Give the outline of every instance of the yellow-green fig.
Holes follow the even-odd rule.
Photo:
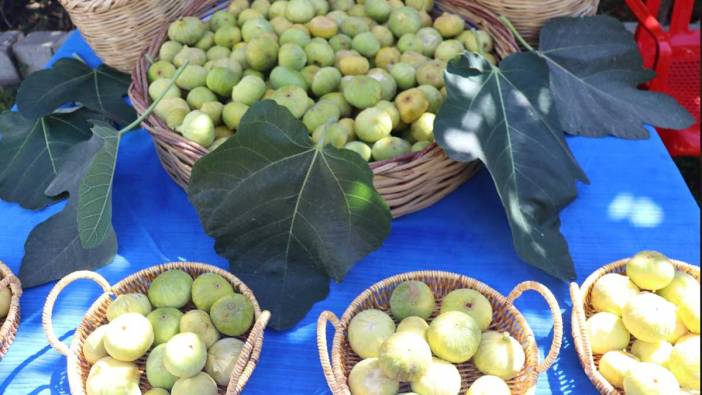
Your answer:
[[[200,39],[194,46],[196,48],[200,49],[204,51],[207,51],[215,45],[214,40],[214,33],[211,31],[206,31]]]
[[[191,90],[197,87],[206,85],[206,81],[208,73],[207,69],[201,66],[195,65],[187,65],[181,74],[176,80],[176,86],[185,90]],[[178,93],[177,97],[180,97],[180,93]]]
[[[162,60],[155,62],[150,66],[148,70],[147,75],[149,81],[153,81],[160,78],[166,79],[170,79],[174,76],[176,71],[176,67],[168,61]]]
[[[698,334],[700,333],[700,299],[698,294],[696,298],[689,298],[682,301],[678,306],[678,313],[679,317],[690,332]]]
[[[635,355],[641,361],[655,363],[665,367],[667,364],[673,349],[672,345],[666,341],[654,342],[647,342],[640,340],[635,340],[631,347],[631,353]]]
[[[306,111],[303,117],[303,122],[309,132],[313,132],[319,125],[328,124],[338,121],[340,116],[340,112],[338,107],[336,104],[329,101],[319,101]]]
[[[386,113],[390,118],[392,122],[392,130],[398,130],[400,126],[400,115],[399,111],[392,102],[385,100],[381,100],[376,104],[375,108],[376,108]]]
[[[146,361],[146,366],[145,371],[148,381],[151,386],[170,390],[178,378],[169,372],[165,367],[163,361],[164,358],[166,345],[162,344],[155,347],[150,353]]]
[[[426,332],[429,327],[428,323],[424,319],[420,317],[414,316],[410,316],[405,318],[398,324],[397,328],[397,332],[413,332],[421,337],[426,338]]]
[[[451,363],[442,360],[438,358],[434,358],[425,372],[417,378],[411,382],[411,387],[414,392],[418,394],[447,395],[456,395],[460,392],[461,386],[461,376],[456,366]]]
[[[670,302],[679,305],[685,300],[692,298],[700,299],[700,284],[694,277],[684,272],[679,271],[674,274],[673,281],[665,287],[657,291],[658,294]]]
[[[291,28],[281,34],[279,41],[281,46],[287,43],[291,43],[303,48],[312,41],[308,31],[304,30],[295,28]]]
[[[320,98],[320,101],[324,101],[324,100],[332,102],[337,105],[339,109],[341,117],[348,117],[351,113],[351,107],[344,97],[341,92],[331,92],[324,95]],[[349,132],[352,133],[353,131],[353,119],[347,119],[351,122]]]
[[[465,49],[471,52],[477,53],[481,53],[481,46],[478,40],[478,38],[475,30],[466,30],[459,35],[456,39],[464,45]]]
[[[497,376],[486,375],[480,377],[472,383],[465,395],[511,395],[511,390],[505,381]]]
[[[665,339],[670,343],[674,344],[681,338],[689,332],[687,328],[680,318],[680,309],[678,309],[678,316],[676,320],[675,329],[671,335]]]
[[[667,257],[660,253],[655,251],[641,251],[632,257],[626,264],[626,274],[639,288],[652,291],[664,288],[672,282],[675,274],[675,269],[672,263]]]
[[[290,0],[286,8],[285,15],[287,19],[294,23],[306,23],[312,19],[316,14],[313,4],[308,0]]]
[[[337,34],[329,40],[329,44],[336,53],[342,50],[347,50],[351,49],[352,43],[352,39],[344,34]]]
[[[415,68],[411,64],[401,62],[393,64],[390,68],[390,73],[395,80],[398,87],[402,90],[408,89],[414,86],[416,82],[416,72]]]
[[[411,137],[416,141],[425,141],[432,142],[434,141],[433,128],[434,123],[435,115],[427,112],[423,114],[416,120],[412,123],[411,128]]]
[[[440,92],[436,87],[429,85],[419,85],[417,88],[423,93],[429,104],[427,111],[431,113],[436,114],[443,103],[444,99]]]
[[[117,317],[109,323],[103,337],[104,348],[111,357],[120,361],[131,362],[141,358],[150,348],[153,343],[154,337],[153,329],[149,320],[141,314],[137,313],[126,313]]]
[[[377,161],[389,160],[406,154],[410,152],[411,144],[402,138],[393,136],[387,136],[375,142],[372,147],[372,156]]]
[[[424,27],[419,30],[416,34],[418,38],[422,41],[422,54],[429,57],[433,57],[435,51],[438,46],[443,40],[441,34],[435,29],[431,27]]]
[[[633,354],[623,351],[615,350],[617,351],[608,351],[600,358],[598,370],[607,381],[614,386],[619,388],[623,388],[623,380],[625,376],[631,368],[639,364],[640,360]]]
[[[263,97],[266,89],[266,84],[261,78],[250,75],[248,76],[244,76],[232,90],[232,97],[233,101],[245,104],[249,106]]]
[[[379,82],[372,78],[367,76],[353,76],[347,85],[342,83],[342,92],[347,102],[359,109],[365,109],[374,106],[382,97],[382,87]]]
[[[406,33],[398,39],[396,46],[399,50],[403,53],[410,51],[421,53],[424,51],[423,45],[423,41],[414,33]]]
[[[369,63],[366,58],[361,56],[352,55],[340,58],[338,62],[338,68],[341,73],[346,76],[353,75],[362,75],[367,73],[369,69]]]
[[[677,343],[672,350],[669,361],[668,366],[682,387],[688,389],[700,391],[700,335],[695,335]]]
[[[280,46],[278,54],[278,62],[280,65],[288,67],[295,70],[302,70],[305,66],[307,61],[307,57],[305,52],[302,47],[294,43],[285,43]]]
[[[266,71],[272,69],[276,64],[278,55],[279,47],[276,41],[264,35],[262,35],[252,39],[245,48],[246,60],[250,67],[258,71]]]
[[[401,120],[406,123],[409,124],[418,119],[428,108],[429,104],[422,91],[416,88],[412,88],[404,91],[397,95],[394,103],[400,113]]]
[[[207,57],[208,61],[223,59],[229,59],[231,56],[231,51],[229,48],[218,46],[213,46],[207,50]],[[206,67],[207,63],[206,62],[205,67]]]
[[[177,85],[173,85],[169,79],[157,79],[150,84],[148,90],[149,96],[152,100],[156,100],[160,97],[169,98],[174,97],[181,98],[181,92]]]
[[[604,312],[593,314],[586,322],[587,331],[590,341],[593,354],[603,354],[609,351],[625,349],[628,345],[630,340],[630,335],[620,317],[612,313]]]
[[[392,319],[385,313],[379,310],[373,309],[369,309],[361,312],[354,316],[349,325],[347,334],[350,347],[354,352],[362,358],[378,357],[381,345],[395,332],[395,325]]]
[[[434,57],[436,59],[444,62],[448,62],[463,53],[464,49],[463,44],[459,41],[455,39],[452,39],[441,42],[435,50]]]
[[[186,17],[172,23],[169,27],[168,32],[168,37],[172,40],[187,45],[193,45],[197,43],[207,30],[206,26],[199,18],[193,17]]]
[[[195,333],[185,332],[176,335],[165,344],[165,350],[163,356],[163,364],[168,372],[175,376],[182,378],[192,377],[199,373],[204,367],[207,359],[207,350],[204,342]]]
[[[413,8],[404,6],[393,10],[389,16],[388,25],[389,28],[393,33],[398,38],[407,33],[416,33],[422,26],[422,21],[419,12]]]
[[[208,60],[205,51],[198,48],[185,46],[173,59],[173,64],[177,67],[181,67],[187,64],[193,65],[197,65],[201,66],[205,64]]]
[[[372,151],[370,146],[364,142],[358,141],[353,141],[347,143],[344,148],[355,152],[361,156],[365,161],[369,161],[371,158]]]
[[[205,147],[211,145],[214,140],[214,122],[206,113],[196,110],[189,113],[184,119],[182,124],[175,129],[186,138]],[[183,303],[183,305],[188,302],[187,301]]]
[[[482,334],[479,348],[473,357],[473,363],[482,373],[497,376],[505,380],[508,380],[514,377],[523,369],[525,362],[525,355],[524,350],[520,343],[507,332],[487,331]]]
[[[445,63],[438,60],[434,60],[425,63],[418,67],[416,71],[416,80],[419,85],[423,85],[424,84],[433,86],[438,89],[441,89],[444,85],[444,79]]]
[[[330,39],[336,35],[338,31],[338,27],[335,21],[331,18],[327,16],[316,16],[308,23],[308,27],[312,36],[321,38]]]
[[[202,104],[200,110],[208,116],[212,120],[215,127],[215,140],[217,137],[217,129],[222,123],[222,113],[224,105],[219,101],[210,101]]]
[[[222,97],[229,97],[232,93],[232,89],[239,81],[241,77],[241,69],[237,72],[231,68],[221,67],[213,67],[208,73],[206,80],[207,87],[213,92]]]
[[[369,358],[361,361],[353,367],[349,375],[348,384],[352,395],[396,395],[399,389],[399,381],[386,376],[381,369],[377,358]]]
[[[242,118],[246,112],[248,110],[249,106],[243,103],[237,102],[231,102],[224,106],[222,114],[223,121],[227,127],[233,130],[237,129]]]
[[[598,279],[593,286],[591,293],[590,300],[593,308],[599,312],[609,312],[621,316],[624,307],[632,297],[636,296],[640,291],[638,287],[626,276],[616,273],[608,273]]]
[[[373,33],[369,31],[360,33],[355,36],[352,41],[352,48],[357,51],[362,55],[366,57],[371,59],[377,54],[381,47],[380,43]]]
[[[680,386],[671,372],[657,364],[642,362],[632,367],[625,376],[623,382],[624,391],[626,395],[664,395],[677,394],[680,389]]]
[[[106,357],[108,354],[104,347],[104,336],[107,330],[107,325],[102,325],[94,330],[85,340],[83,343],[82,348],[83,355],[88,363],[92,364],[96,363],[100,359]]]
[[[378,360],[383,373],[388,377],[402,381],[411,381],[416,380],[426,372],[431,364],[432,360],[432,353],[430,348],[425,339],[415,333],[409,332],[400,332],[392,335],[382,344],[379,350]]]
[[[166,342],[175,335],[179,333],[180,324],[180,320],[183,314],[180,310],[172,307],[164,307],[162,308],[158,308],[152,311],[147,317],[147,318],[151,323],[154,333],[154,344],[157,345],[162,344]]]
[[[364,9],[366,14],[377,22],[380,23],[384,23],[388,18],[392,10],[391,5],[385,0],[365,0],[364,5]]]
[[[622,320],[627,330],[638,339],[649,342],[657,342],[666,340],[675,332],[677,316],[675,305],[655,294],[647,292],[643,292],[638,295],[630,299],[622,312]]]
[[[271,20],[276,19],[274,18],[280,17],[285,18],[285,13],[287,6],[289,2],[284,0],[280,0],[274,2],[270,7],[268,11],[268,15]]]
[[[280,105],[287,108],[295,118],[300,119],[310,106],[311,101],[304,90],[297,86],[286,86],[275,91],[270,98]]]
[[[137,391],[140,375],[139,370],[135,363],[121,361],[108,357],[104,357],[96,362],[91,368],[85,385],[87,395],[97,395],[108,394],[117,389],[127,389],[136,386]]]
[[[216,273],[204,273],[199,276],[193,281],[191,294],[193,302],[197,308],[206,312],[210,310],[211,306],[219,299],[224,296],[230,295],[234,293],[232,285],[223,277]]]
[[[253,38],[258,36],[265,32],[273,32],[273,27],[268,20],[261,18],[256,18],[247,21],[241,28],[241,36],[245,42],[250,42]]]
[[[240,353],[243,348],[244,344],[241,340],[234,338],[223,338],[214,343],[208,350],[207,361],[205,367],[206,372],[214,379],[217,384],[226,387],[230,379],[232,372]]]
[[[382,94],[382,99],[388,101],[393,99],[396,95],[397,89],[397,85],[395,80],[390,73],[380,68],[373,68],[366,74],[377,81],[381,84]]]
[[[196,109],[200,109],[204,103],[215,101],[217,101],[217,97],[212,91],[205,87],[197,87],[189,92],[186,98],[186,100],[190,107]]]
[[[418,281],[406,281],[396,286],[391,295],[389,303],[392,314],[397,320],[402,320],[411,316],[416,316],[427,320],[431,315],[435,306],[435,299],[432,290],[424,282]]]
[[[132,312],[147,316],[151,311],[151,305],[146,295],[139,293],[130,293],[119,295],[108,307],[106,313],[109,322],[110,321],[123,314]]]
[[[314,39],[304,47],[307,58],[308,64],[316,65],[322,67],[332,66],[334,64],[335,56],[334,51],[324,39]]]
[[[221,27],[225,25],[236,26],[236,16],[231,13],[224,10],[219,10],[212,15],[209,22],[210,28],[214,31],[218,30]]]
[[[411,147],[410,151],[413,152],[419,152],[424,150],[432,144],[431,142],[425,141],[421,141],[414,143]]]
[[[175,383],[171,391],[171,395],[218,395],[218,391],[217,384],[207,373],[201,372],[193,376],[180,378]]]
[[[376,107],[371,107],[363,110],[357,115],[354,124],[354,132],[362,141],[369,143],[373,143],[390,135],[392,128],[392,120],[388,114],[382,110]]]
[[[283,66],[276,66],[269,75],[269,81],[273,88],[276,89],[286,86],[297,86],[306,90],[308,85],[305,79],[299,71]]]
[[[220,336],[212,323],[209,315],[205,311],[199,310],[190,310],[181,317],[179,327],[181,332],[189,332],[197,334],[208,348],[218,341]]]
[[[434,28],[440,33],[442,37],[447,38],[452,38],[457,36],[461,34],[464,30],[464,21],[460,16],[445,12],[434,20]]]
[[[470,315],[457,311],[450,311],[441,314],[432,321],[427,332],[427,339],[433,353],[438,357],[453,363],[462,363],[467,361],[475,354],[479,347],[481,338],[481,333],[479,325]]]
[[[312,140],[315,144],[332,145],[335,147],[341,149],[347,144],[349,134],[345,127],[341,127],[339,123],[330,124],[328,123],[317,126],[312,135]]]
[[[342,21],[342,23],[340,26],[341,32],[346,35],[352,38],[361,33],[366,32],[371,30],[366,20],[361,17],[350,14]]]
[[[158,275],[151,283],[148,290],[148,297],[151,303],[155,307],[170,307],[181,308],[190,301],[191,292],[192,278],[186,272],[176,269],[166,271]]]
[[[174,41],[165,41],[161,46],[159,52],[159,59],[163,61],[172,62],[175,56],[182,50],[183,46],[181,43]]]
[[[229,336],[239,336],[244,334],[251,328],[254,317],[254,308],[248,298],[241,294],[235,294],[237,293],[220,298],[212,306],[210,312],[210,317],[217,330],[223,334]]]

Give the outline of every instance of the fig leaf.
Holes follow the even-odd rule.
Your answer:
[[[390,212],[385,202],[373,187],[371,170],[357,153],[328,146],[314,146],[304,125],[286,109],[267,99],[253,105],[245,115],[236,134],[214,151],[196,162],[188,191],[189,197],[196,208],[206,232],[215,239],[215,250],[230,261],[232,271],[252,288],[263,308],[272,312],[271,326],[278,330],[289,328],[302,319],[314,303],[327,295],[329,276],[340,282],[353,264],[380,246],[389,233],[391,222]]]
[[[125,100],[131,80],[129,75],[120,72],[105,65],[101,65],[94,69],[76,58],[61,58],[50,68],[33,73],[23,81],[18,91],[16,100],[19,111],[26,117],[30,119],[39,118],[50,114],[63,105],[77,102],[88,108],[103,114],[108,118],[120,124],[125,125],[137,118],[134,109],[129,106]]]
[[[91,138],[89,119],[100,118],[99,114],[81,107],[73,112],[56,113],[36,119],[28,119],[16,112],[8,111],[0,114],[0,199],[18,203],[23,207],[29,209],[42,209],[62,198],[45,196],[44,191],[54,178],[63,164],[67,151],[74,145]]]
[[[36,226],[31,232],[25,244],[25,253],[20,271],[20,278],[24,287],[32,287],[58,279],[76,270],[94,270],[110,262],[116,253],[117,249],[116,235],[110,226],[103,241],[94,248],[86,249],[81,244],[76,218],[78,210],[78,191],[81,181],[87,172],[94,156],[102,149],[103,139],[95,135],[89,139],[74,145],[66,153],[57,176],[46,189],[46,195],[53,196],[68,192],[69,198],[63,210]]]

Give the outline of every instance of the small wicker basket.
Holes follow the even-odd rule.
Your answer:
[[[121,71],[129,73],[137,62],[146,46],[164,26],[183,15],[189,0],[59,0],[70,16],[71,20],[79,29],[83,37],[105,63]]]
[[[255,296],[247,286],[230,273],[214,266],[200,263],[179,262],[154,266],[136,273],[112,286],[98,273],[90,271],[78,271],[70,274],[58,281],[47,297],[42,316],[44,331],[51,346],[57,351],[67,357],[67,372],[71,395],[86,395],[85,385],[91,366],[83,357],[82,346],[87,336],[100,326],[107,323],[106,310],[112,300],[111,296],[134,292],[146,293],[152,280],[162,272],[173,269],[180,269],[195,277],[203,273],[211,272],[219,274],[230,282],[236,291],[247,297],[253,305],[255,321],[248,333],[239,338],[245,343],[234,369],[227,388],[219,387],[219,394],[234,395],[240,394],[254,370],[258,361],[262,346],[265,328],[270,317],[269,311],[261,311]],[[53,329],[52,317],[53,307],[60,292],[71,283],[80,279],[89,279],[100,285],[104,292],[92,305],[75,332],[70,348],[59,340]],[[142,373],[140,385],[143,391],[151,387]],[[147,358],[143,357],[135,362],[143,373]],[[184,311],[195,307],[188,305],[183,308]]]
[[[425,282],[432,290],[438,302],[432,317],[437,315],[439,306],[443,297],[453,290],[461,288],[470,288],[478,291],[490,300],[493,310],[493,320],[489,329],[509,332],[524,348],[526,359],[525,367],[517,376],[507,382],[513,395],[534,393],[538,375],[548,370],[556,359],[560,351],[563,329],[559,305],[550,290],[540,283],[528,281],[519,284],[505,297],[490,287],[474,279],[457,274],[438,271],[421,271],[401,274],[386,279],[372,286],[357,297],[346,310],[340,320],[330,311],[323,312],[318,319],[317,330],[317,344],[323,371],[333,395],[350,395],[350,390],[347,384],[347,378],[354,365],[361,360],[351,349],[347,340],[347,329],[351,320],[357,313],[370,308],[388,311],[391,293],[397,285],[408,280],[419,280]],[[545,299],[550,309],[554,323],[552,344],[544,361],[539,363],[538,348],[532,330],[522,315],[514,305],[514,301],[526,291],[535,291]],[[470,361],[457,366],[462,378],[461,394],[465,393],[469,386],[482,375]],[[327,347],[327,325],[330,321],[335,329],[330,359]],[[403,384],[400,392],[409,391],[409,385]]]
[[[433,204],[454,190],[478,171],[480,167],[477,161],[467,164],[451,160],[435,143],[421,151],[385,161],[370,163],[374,176],[374,185],[390,206],[393,216],[397,217],[420,210]],[[208,153],[207,149],[177,134],[152,113],[142,124],[151,134],[163,167],[176,183],[185,188],[189,182],[192,167],[197,160]],[[478,4],[468,3],[459,8],[451,11],[463,16],[468,23],[489,32],[495,40],[495,50],[500,59],[519,50],[514,38],[507,28],[500,22],[496,15]],[[147,71],[151,60],[156,58],[161,44],[165,38],[166,32],[165,26],[148,48],[132,73],[132,84],[129,91],[129,95],[135,108],[139,114],[143,114],[149,106]],[[206,1],[198,0],[187,10],[184,15],[197,15],[203,19],[208,18],[216,10],[225,8],[227,2],[220,3],[216,8],[201,7],[197,5]],[[437,9],[442,10],[445,4],[439,4]]]
[[[483,6],[498,15],[505,16],[512,22],[519,33],[529,42],[533,44],[538,43],[538,37],[541,28],[549,19],[566,16],[581,16],[594,15],[597,11],[600,0],[546,0],[536,1],[514,0],[440,0],[454,8],[461,8],[474,3]]]
[[[4,289],[5,287],[9,286],[11,297],[10,305],[8,313],[5,318],[0,318],[0,360],[4,357],[15,338],[20,322],[20,300],[22,292],[21,282],[4,263],[0,260],[0,289]]]
[[[587,331],[586,320],[596,313],[590,303],[590,294],[593,286],[598,279],[608,273],[625,273],[628,258],[611,263],[600,268],[591,274],[580,287],[575,283],[571,283],[570,292],[573,305],[572,314],[572,333],[576,350],[582,366],[586,374],[599,392],[608,395],[623,395],[624,392],[616,388],[605,379],[598,370],[600,355],[593,355]],[[672,260],[676,270],[688,273],[700,281],[700,268],[677,260]]]

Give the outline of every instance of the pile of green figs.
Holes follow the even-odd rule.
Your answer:
[[[215,395],[219,393],[218,386],[227,387],[233,369],[244,344],[238,337],[244,335],[251,328],[254,317],[254,307],[247,297],[235,291],[228,280],[216,273],[204,273],[194,279],[183,270],[170,270],[162,273],[153,280],[146,295],[141,293],[119,294],[106,310],[108,323],[97,328],[84,340],[81,350],[85,360],[92,365],[85,386],[88,395],[141,395],[140,383],[141,375],[137,362],[145,360],[144,372],[150,388],[144,395]]]
[[[446,12],[432,20],[428,12],[433,6],[433,0],[278,0],[272,3],[268,0],[233,0],[226,10],[217,11],[208,20],[186,17],[172,23],[168,30],[168,40],[161,45],[158,57],[148,68],[149,94],[152,100],[166,94],[154,111],[168,126],[192,141],[213,150],[235,133],[244,114],[258,100],[269,99],[286,108],[304,123],[315,144],[329,144],[354,151],[368,161],[379,161],[422,150],[434,141],[433,130],[434,118],[446,95],[444,72],[448,61],[467,50],[481,53],[494,64],[493,41],[485,31],[468,28],[460,16]],[[186,65],[173,86],[170,82],[178,68]]]
[[[353,367],[348,378],[348,384],[352,395],[394,395],[399,393],[402,383],[409,383],[413,392],[401,393],[405,395],[459,395],[462,387],[469,387],[465,395],[509,395],[511,391],[506,381],[516,377],[525,366],[525,354],[521,344],[508,333],[490,329],[493,319],[493,310],[490,301],[478,291],[466,288],[453,290],[442,298],[436,317],[427,322],[433,314],[437,303],[431,288],[421,281],[407,281],[398,285],[393,291],[389,301],[390,315],[378,309],[364,310],[353,317],[347,329],[347,344],[362,360]],[[467,368],[466,363],[470,363],[484,375],[470,383],[464,382],[458,367]]]

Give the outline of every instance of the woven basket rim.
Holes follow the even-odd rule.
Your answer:
[[[404,199],[391,199],[390,203],[394,218],[426,207],[436,202],[432,194],[442,197],[456,188],[473,175],[478,169],[475,163],[462,163],[462,167],[451,166],[455,163],[447,156],[435,142],[421,151],[405,155],[385,161],[372,162],[369,165],[375,176],[387,176],[384,182],[394,182],[403,192]],[[159,157],[165,170],[181,187],[186,188],[189,181],[191,169],[196,160],[208,153],[206,148],[188,140],[176,133],[152,113],[145,120],[142,125],[150,134],[155,143]],[[487,29],[495,41],[496,51],[500,59],[507,54],[519,51],[515,38],[496,16],[482,6],[472,4],[458,13],[471,24]],[[132,72],[132,83],[129,90],[129,95],[137,112],[143,114],[151,102],[147,92],[148,84],[146,76],[150,62],[157,56],[161,44],[166,38],[166,25],[146,48]],[[198,7],[195,0],[183,15],[196,15],[204,20],[215,11],[223,8],[227,2],[221,2],[213,7]],[[426,183],[409,185],[413,174],[418,175],[424,173],[437,175]],[[383,195],[401,196],[393,192],[379,191]],[[436,10],[444,10],[438,2]],[[445,170],[450,167],[450,171]]]
[[[343,370],[342,351],[345,333],[352,318],[364,309],[363,304],[370,299],[377,293],[389,294],[391,288],[402,282],[410,280],[448,280],[457,284],[457,288],[466,288],[473,289],[493,300],[515,320],[519,328],[525,332],[526,345],[521,342],[527,357],[525,361],[533,361],[531,366],[526,365],[520,374],[525,379],[522,385],[526,387],[525,392],[535,387],[539,374],[544,370],[548,369],[556,358],[560,349],[562,334],[562,322],[560,316],[560,309],[555,298],[546,287],[539,283],[529,281],[518,284],[506,297],[488,285],[474,278],[461,274],[446,271],[424,270],[403,273],[391,276],[373,284],[353,299],[340,318],[328,311],[323,312],[319,319],[317,331],[318,349],[327,380],[332,391],[336,395],[348,392],[346,384],[347,378]],[[532,329],[521,312],[512,304],[525,290],[533,290],[539,292],[547,292],[550,297],[542,294],[549,304],[554,321],[554,337],[549,354],[543,363],[539,364],[539,350]],[[331,321],[335,329],[331,349],[331,359],[328,358],[326,343],[326,322]]]
[[[589,318],[585,312],[585,303],[596,281],[607,273],[622,273],[630,257],[614,261],[599,268],[589,275],[579,287],[574,281],[570,286],[570,293],[573,306],[571,314],[572,334],[577,354],[584,372],[598,391],[602,394],[613,395],[622,395],[623,391],[619,390],[610,383],[600,374],[595,361],[595,356],[591,351],[589,340],[586,333],[585,320]],[[669,259],[673,264],[676,270],[691,274],[700,282],[700,267],[686,262],[674,259]]]
[[[237,292],[247,297],[254,307],[254,322],[245,337],[237,337],[246,343],[226,390],[226,394],[239,394],[243,389],[250,376],[253,372],[260,356],[265,327],[270,316],[269,311],[262,311],[254,294],[248,286],[231,273],[213,265],[199,262],[169,262],[148,267],[140,270],[111,285],[101,276],[95,272],[75,272],[61,279],[48,296],[43,315],[44,330],[52,346],[59,351],[63,353],[51,338],[55,338],[51,323],[51,315],[54,303],[58,295],[65,286],[78,279],[92,279],[103,287],[103,291],[89,307],[76,329],[69,347],[67,357],[67,372],[70,389],[72,394],[84,394],[83,386],[84,380],[80,364],[83,358],[81,350],[82,346],[82,341],[81,337],[89,324],[89,317],[97,316],[104,320],[104,314],[98,312],[101,306],[114,296],[124,293],[129,293],[134,284],[145,279],[150,275],[156,275],[172,269],[186,269],[198,271],[202,273],[209,272],[219,274],[232,284]],[[97,275],[96,277],[82,276],[70,277],[80,273]],[[238,381],[234,383],[234,377],[238,373]],[[251,349],[247,349],[251,343]]]
[[[11,294],[11,300],[7,316],[0,320],[0,361],[4,356],[15,339],[20,323],[20,300],[23,292],[20,280],[14,274],[4,262],[0,261],[0,285],[4,286],[8,284]]]

